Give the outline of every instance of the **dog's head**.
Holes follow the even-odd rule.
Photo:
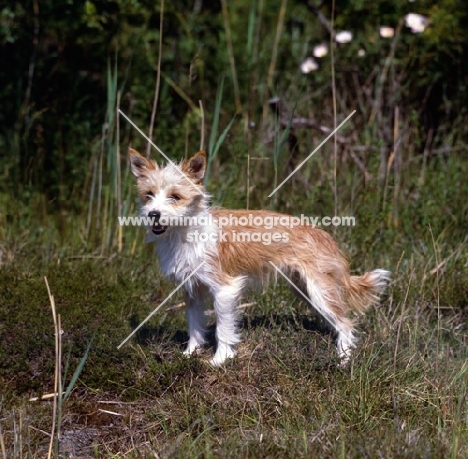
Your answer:
[[[152,218],[152,232],[157,235],[162,234],[176,222],[181,222],[184,217],[197,217],[207,206],[208,195],[204,192],[203,181],[206,165],[206,155],[204,151],[199,152],[189,159],[178,164],[170,163],[166,167],[161,167],[155,162],[146,158],[133,149],[129,149],[132,172],[137,179],[137,186],[141,205],[140,216]]]

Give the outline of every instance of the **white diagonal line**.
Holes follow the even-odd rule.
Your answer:
[[[295,290],[299,292],[302,297],[303,297],[309,304],[311,300],[295,285],[293,281],[290,280],[288,276],[281,271],[272,261],[269,261],[270,264],[276,269],[278,273],[280,273],[282,277],[288,281],[290,285],[294,287]]]
[[[157,311],[176,293],[206,262],[204,260],[180,285],[175,288],[161,304],[155,309],[139,324],[137,328],[133,330],[131,334],[127,336],[127,338],[116,348],[119,349],[139,330]]]
[[[186,174],[180,170],[174,162],[155,144],[126,114],[119,108],[118,111],[136,130],[155,148],[167,161],[173,165],[178,172],[185,177],[198,192],[200,192],[200,190]]]
[[[356,111],[355,109],[342,123],[334,129],[306,159],[300,163],[292,173],[279,185],[272,191],[268,197],[271,197],[276,191],[298,171],[316,152],[341,128],[354,114]]]
[[[120,109],[118,109],[118,112],[136,129],[153,147],[169,162],[174,165],[176,164],[151,140],[149,138],[125,113]]]

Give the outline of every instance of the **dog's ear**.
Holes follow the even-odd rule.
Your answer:
[[[144,175],[146,175],[149,171],[153,171],[157,169],[157,165],[143,156],[135,150],[129,147],[129,154],[131,165],[131,170],[135,177],[139,178]]]
[[[197,153],[187,161],[182,164],[182,171],[197,184],[200,184],[203,180],[205,174],[206,164],[206,154],[204,151],[200,151]]]

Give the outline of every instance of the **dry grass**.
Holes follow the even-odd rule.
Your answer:
[[[244,338],[238,357],[217,371],[206,363],[213,350],[208,348],[201,357],[186,359],[180,354],[186,337],[184,313],[177,298],[135,336],[120,352],[115,347],[173,287],[157,278],[156,267],[148,267],[149,258],[102,260],[64,260],[59,268],[49,264],[47,274],[64,330],[62,346],[70,368],[75,368],[93,332],[98,335],[82,374],[71,395],[62,408],[60,457],[397,457],[462,457],[468,453],[465,397],[468,370],[464,309],[447,303],[443,292],[466,260],[466,243],[455,248],[458,254],[443,265],[433,257],[404,257],[394,271],[395,280],[381,304],[362,321],[360,343],[350,369],[337,369],[333,336],[280,284],[261,296],[248,297],[241,324]],[[53,401],[29,401],[30,397],[53,392],[54,335],[46,290],[39,275],[43,268],[33,262],[27,274],[22,261],[2,269],[3,310],[2,315],[2,378],[3,396],[0,425],[5,457],[46,457],[53,420]]]

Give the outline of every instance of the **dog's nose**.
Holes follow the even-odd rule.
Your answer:
[[[162,214],[158,211],[150,211],[148,214],[149,217],[155,219],[157,222],[160,219],[161,215]]]

